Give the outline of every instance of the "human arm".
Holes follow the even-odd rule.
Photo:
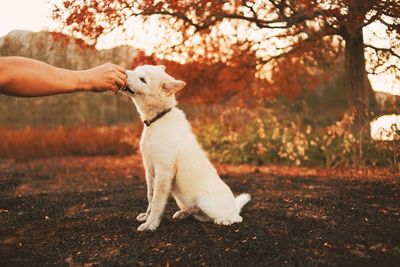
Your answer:
[[[104,64],[92,69],[77,71],[69,70],[52,66],[43,62],[32,59],[21,57],[0,57],[0,92],[8,95],[28,97],[46,96],[50,95],[68,93],[80,91],[94,91],[99,92],[109,90],[116,91],[122,87],[127,83],[127,78],[123,67],[109,63]]]

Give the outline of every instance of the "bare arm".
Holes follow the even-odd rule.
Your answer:
[[[16,96],[31,97],[68,93],[79,91],[94,91],[99,92],[109,90],[116,91],[125,85],[127,81],[125,70],[123,67],[109,63],[104,64],[95,68],[81,71],[74,71],[55,67],[40,61],[22,57],[0,57],[0,93]]]

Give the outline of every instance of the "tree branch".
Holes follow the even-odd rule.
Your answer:
[[[380,67],[384,67],[381,65],[373,67],[372,71],[368,71],[367,69],[367,73],[369,74],[372,74],[377,75],[385,73],[389,70],[392,69],[399,71],[400,71],[400,68],[397,66],[392,64],[387,66],[382,70],[378,70],[380,71],[376,70]]]
[[[400,54],[396,53],[393,49],[389,48],[382,48],[376,47],[372,45],[366,44],[364,44],[365,49],[366,48],[370,48],[376,51],[379,51],[386,52],[400,59]]]

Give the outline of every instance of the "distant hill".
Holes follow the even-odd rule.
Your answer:
[[[43,31],[41,32],[35,32],[16,30],[0,38],[0,56],[16,56],[14,55],[29,57],[43,61],[55,66],[72,69],[85,69],[97,66],[103,63],[110,62],[121,65],[125,67],[130,68],[132,64],[132,60],[138,52],[130,46],[120,46],[110,49],[99,50],[93,49],[84,49],[77,44],[77,40],[71,38],[58,41],[55,41],[51,33]]]
[[[19,98],[0,95],[0,125],[14,125],[18,126],[31,125],[42,125],[77,124],[81,123],[98,125],[132,121],[137,116],[131,101],[126,97],[120,96],[116,97],[111,93],[80,93],[40,98]],[[91,68],[107,62],[118,64],[131,69],[132,61],[138,52],[129,46],[120,46],[110,49],[101,50],[91,49],[84,49],[77,44],[76,40],[71,38],[68,42],[62,41],[54,41],[50,32],[34,32],[15,30],[0,39],[0,56],[23,56],[40,60],[55,66],[75,70]]]

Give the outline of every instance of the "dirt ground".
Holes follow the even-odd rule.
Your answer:
[[[177,208],[172,199],[168,204],[160,226],[155,232],[140,233],[135,230],[140,224],[134,218],[146,209],[145,185],[141,163],[137,156],[120,158],[114,157],[91,157],[47,159],[16,163],[9,160],[0,160],[0,266],[113,266],[117,265],[134,266],[307,266],[400,266],[400,193],[399,178],[385,171],[374,170],[358,171],[328,171],[321,169],[291,168],[284,167],[218,166],[223,178],[235,194],[246,192],[252,194],[252,201],[241,211],[245,222],[228,227],[198,222],[192,219],[176,221],[171,218]]]

